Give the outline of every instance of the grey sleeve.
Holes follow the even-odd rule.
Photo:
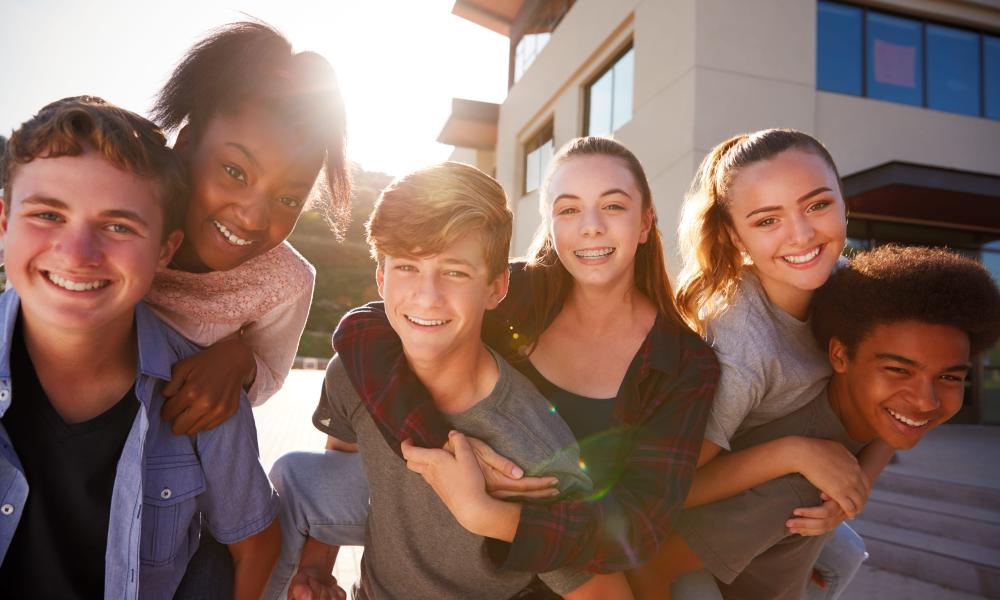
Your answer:
[[[705,438],[726,450],[730,450],[730,441],[751,410],[758,405],[765,389],[764,357],[761,353],[765,351],[761,344],[756,343],[752,335],[741,335],[736,331],[719,330],[713,333],[713,347],[720,365],[720,377],[707,424]]]
[[[547,586],[560,596],[570,593],[586,583],[595,575],[591,572],[580,569],[562,568],[556,570],[544,573],[539,573],[538,576]]]
[[[345,442],[356,443],[357,438],[351,418],[360,407],[360,399],[351,384],[347,374],[338,356],[334,355],[328,365],[321,390],[319,402],[312,418],[314,426],[324,433]]]

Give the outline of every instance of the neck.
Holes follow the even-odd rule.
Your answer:
[[[641,305],[649,301],[641,293],[631,279],[616,283],[610,286],[588,286],[575,283],[567,297],[559,316],[568,319],[589,331],[599,334],[606,330],[619,331],[622,320],[631,320],[636,316]]]
[[[475,343],[454,351],[447,357],[438,357],[432,360],[420,360],[407,355],[407,360],[411,369],[428,390],[436,407],[445,414],[459,413],[469,409],[491,393],[499,377],[499,369],[493,356],[477,337]]]
[[[804,290],[780,283],[767,281],[757,276],[770,302],[800,321],[805,321],[808,316],[809,307],[813,294],[813,290]]]
[[[186,236],[170,262],[170,266],[179,270],[192,273],[202,273],[211,271],[201,260],[193,246],[189,242]]]
[[[877,437],[875,432],[855,409],[856,404],[850,401],[850,390],[846,384],[844,378],[835,373],[830,380],[827,388],[828,400],[835,415],[839,418],[847,433],[853,440],[863,443],[871,442]]]

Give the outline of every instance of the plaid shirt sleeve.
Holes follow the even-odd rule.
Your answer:
[[[491,555],[499,558],[505,568],[521,571],[543,572],[564,566],[582,568],[596,572],[614,572],[636,567],[653,557],[670,532],[690,488],[719,372],[717,362],[710,348],[694,335],[680,337],[679,366],[670,373],[652,370],[633,385],[632,394],[638,394],[638,403],[629,402],[637,411],[633,417],[626,416],[626,422],[633,422],[631,451],[618,479],[607,493],[600,497],[547,504],[524,504],[514,541],[504,549],[491,542]]]

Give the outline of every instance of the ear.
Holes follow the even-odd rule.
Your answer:
[[[736,232],[731,225],[725,225],[727,235],[729,236],[730,240],[735,247],[742,253],[746,252],[746,248]]]
[[[510,269],[508,267],[503,269],[501,273],[489,284],[490,290],[490,294],[486,305],[487,310],[491,310],[497,307],[502,300],[506,297],[509,287]]]
[[[384,289],[384,259],[379,261],[378,261],[376,269],[376,281],[378,293],[381,299],[385,300]]]
[[[842,374],[847,371],[849,360],[846,346],[837,337],[831,337],[828,346],[828,357],[832,367],[836,373]]]
[[[157,270],[163,270],[168,266],[173,257],[183,240],[183,230],[177,229],[170,233],[162,243],[157,262]]]
[[[194,135],[191,129],[190,124],[186,124],[178,133],[173,149],[184,161],[188,160],[193,149],[194,140],[193,139]]]
[[[646,243],[653,225],[654,219],[653,207],[651,206],[644,210],[643,212],[641,220],[642,229],[639,238],[639,243],[641,244]]]

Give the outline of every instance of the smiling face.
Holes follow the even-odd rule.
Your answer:
[[[222,271],[231,269],[277,246],[291,233],[322,165],[324,153],[320,147],[311,147],[267,112],[249,105],[234,114],[215,114],[193,140],[194,133],[186,128],[179,137],[176,149],[187,162],[190,173],[192,193],[185,223],[185,240],[174,261],[177,265],[188,271]]]
[[[843,249],[846,238],[845,204],[835,174],[822,158],[812,153],[799,150],[787,150],[768,160],[761,161],[739,170],[730,188],[728,209],[732,222],[731,237],[738,248],[749,255],[755,271],[771,300],[782,307],[799,304],[826,281]]]
[[[446,248],[439,254],[427,257],[385,256],[376,273],[379,294],[385,301],[385,309],[391,325],[400,337],[408,360],[422,364],[440,364],[461,352],[469,352],[481,345],[480,334],[484,312],[497,306],[506,294],[509,274],[506,268],[499,276],[491,277],[485,258],[480,232],[471,232]]]
[[[644,208],[641,194],[633,176],[621,160],[607,156],[593,155],[570,158],[560,165],[550,179],[546,194],[549,199],[550,233],[559,259],[578,285],[607,287],[616,284],[629,287],[634,286],[634,269],[636,250],[648,237],[652,221],[651,209]]]
[[[4,234],[7,277],[22,299],[22,314],[35,327],[63,333],[89,332],[116,325],[130,327],[135,304],[149,291],[155,271],[165,266],[180,242],[180,231],[163,236],[163,210],[156,183],[117,169],[93,149],[80,155],[36,159],[19,167],[12,186],[13,196],[5,206],[0,225]]]
[[[835,372],[831,387],[831,403],[840,409],[840,416],[852,438],[866,442],[878,437],[897,450],[911,448],[931,429],[951,418],[962,406],[965,379],[970,369],[969,337],[966,333],[954,327],[914,321],[877,325],[857,346],[853,358],[849,357],[845,346],[835,338],[830,343],[830,359]]]

